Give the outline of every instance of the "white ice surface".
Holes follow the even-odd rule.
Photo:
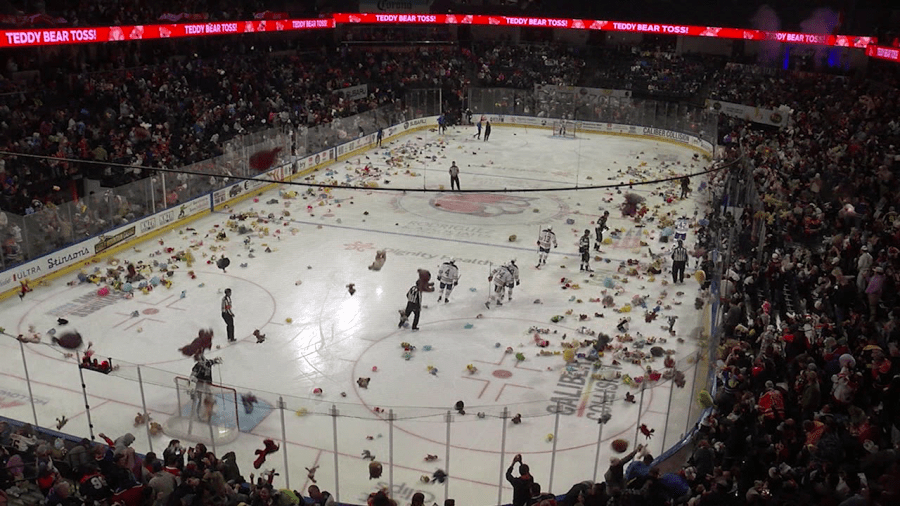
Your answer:
[[[206,326],[215,330],[213,355],[224,359],[214,372],[216,380],[276,405],[283,395],[291,489],[303,489],[310,484],[303,468],[318,464],[318,484],[344,502],[363,503],[368,492],[391,481],[390,458],[396,498],[405,504],[416,489],[426,493],[426,502],[443,500],[446,492],[462,504],[496,504],[500,477],[514,454],[521,453],[539,482],[554,493],[563,493],[575,482],[593,478],[599,425],[594,421],[603,395],[584,360],[570,376],[561,356],[540,356],[528,327],[552,328],[548,350],[561,350],[562,339],[586,338],[575,331],[583,326],[615,335],[619,317],[632,316],[630,334],[665,337],[665,316],[677,315],[676,332],[686,343],[667,342],[690,382],[694,370],[685,358],[696,350],[700,313],[693,308],[699,285],[690,277],[684,285],[663,287],[669,268],[654,280],[630,278],[616,301],[619,308],[644,293],[652,307],[665,289],[672,307],[651,323],[645,323],[642,308],[623,316],[589,299],[602,297],[603,283],[625,259],[648,260],[642,238],[657,252],[664,250],[654,222],[641,229],[617,211],[623,197],[614,190],[559,192],[468,194],[333,190],[329,197],[283,198],[276,190],[200,219],[118,255],[119,261],[166,261],[165,248],[185,249],[202,239],[192,270],[178,261],[171,289],[161,288],[101,307],[82,317],[72,312],[98,301],[94,284],[67,285],[74,273],[0,305],[0,324],[10,334],[27,333],[31,324],[48,343],[47,329],[77,329],[102,357],[111,356],[121,368],[112,375],[84,374],[94,431],[114,437],[133,431],[138,451],[150,450],[147,433],[131,424],[142,404],[136,366],[140,366],[148,410],[160,423],[175,412],[174,375],[188,376],[192,362],[177,351]],[[552,138],[549,131],[495,127],[489,143],[472,139],[473,128],[455,128],[442,137],[431,131],[410,135],[316,173],[314,181],[361,181],[357,171],[367,164],[383,169],[392,155],[399,163],[384,177],[362,177],[390,188],[449,187],[448,167],[455,160],[460,168],[463,189],[536,188],[615,183],[700,171],[702,163],[692,159],[693,151],[669,143],[580,133],[577,139]],[[31,344],[25,350],[40,425],[53,426],[57,417],[68,417],[64,431],[87,437],[88,423],[75,360],[53,346]],[[655,455],[673,444],[688,424],[686,414],[693,401],[689,385],[670,402],[670,382],[663,382],[645,391],[641,421],[657,431],[647,443]],[[462,277],[448,304],[437,304],[437,294],[426,294],[420,333],[397,329],[398,313],[420,267],[436,276],[440,262],[456,256]],[[18,341],[0,340],[0,385],[4,416],[33,421]],[[641,394],[617,381],[610,395],[612,418],[603,429],[598,479],[607,470],[613,438],[635,441],[638,406],[621,400],[626,391]],[[593,261],[594,278],[578,273],[577,238],[605,208],[610,210],[610,227],[623,232],[599,254],[612,262]],[[489,265],[518,259],[522,281],[511,304],[486,310]],[[235,451],[245,477],[264,438],[281,439],[280,413],[276,410],[252,430],[216,452]],[[239,236],[225,227],[231,213],[251,211],[291,215],[265,223],[269,236],[252,235],[253,259]],[[635,187],[653,211],[691,217],[704,204],[693,199],[666,204],[659,192],[679,193],[676,182]],[[219,306],[223,288],[232,287],[238,343],[227,346]],[[545,268],[536,270],[538,227],[553,224],[559,241]],[[370,450],[385,467],[384,476],[370,481],[362,450]],[[207,263],[211,245],[224,250],[232,262],[226,273]],[[499,418],[504,407],[523,416],[522,424],[505,423],[505,462],[501,462],[504,422]],[[448,463],[446,413],[459,400],[465,401],[467,414],[452,416]],[[450,471],[448,486],[419,481],[439,468]],[[284,448],[265,463],[282,473],[275,485],[284,486]],[[387,261],[380,273],[368,270],[376,249],[387,249]],[[556,432],[552,397],[566,399]],[[152,438],[152,449],[161,453],[169,438],[163,434]],[[339,477],[335,476],[333,427],[337,427]],[[409,360],[403,359],[403,340],[418,347]],[[561,290],[563,276],[580,285],[580,290]],[[640,367],[625,363],[622,372],[640,376]],[[250,335],[256,328],[268,336],[262,345]],[[504,351],[508,346],[525,355],[524,363]],[[357,377],[371,377],[368,389],[358,388]],[[575,310],[557,325],[549,318]],[[503,502],[511,501],[511,491],[504,481]],[[306,188],[284,185],[279,190],[305,192]],[[227,230],[227,242],[213,239],[220,230]],[[58,316],[70,320],[68,327],[56,327]],[[336,421],[327,414],[334,405],[340,414]],[[392,409],[396,420],[391,431],[387,411]],[[346,284],[355,283],[356,295],[349,295]],[[85,268],[107,268],[106,260]],[[439,455],[437,461],[425,462],[426,454]],[[670,429],[663,442],[668,410]]]

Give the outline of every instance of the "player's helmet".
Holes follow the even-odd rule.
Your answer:
[[[509,263],[513,265],[517,264],[516,263],[516,259],[511,259]]]
[[[584,232],[586,236],[587,235],[590,234],[590,231],[587,229],[586,228]]]

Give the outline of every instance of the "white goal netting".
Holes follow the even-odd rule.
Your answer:
[[[577,127],[576,122],[568,120],[559,120],[553,123],[553,131],[552,135],[555,137],[559,137],[576,138],[576,133]]]
[[[168,436],[182,440],[197,442],[209,445],[227,444],[236,440],[240,432],[238,412],[238,395],[234,388],[214,384],[210,384],[195,388],[195,384],[188,378],[176,377],[177,411],[164,423],[163,430]]]

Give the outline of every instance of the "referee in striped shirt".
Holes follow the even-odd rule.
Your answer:
[[[678,239],[678,245],[673,251],[671,257],[673,261],[672,273],[673,279],[673,283],[683,283],[685,267],[688,259],[688,254],[686,249],[683,245],[683,241]]]
[[[229,342],[235,342],[234,329],[234,314],[232,310],[231,289],[227,287],[224,292],[225,293],[221,303],[221,309],[222,317],[226,324],[227,337]]]

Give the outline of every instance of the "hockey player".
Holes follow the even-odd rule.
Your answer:
[[[195,362],[191,373],[190,378],[194,385],[192,397],[196,402],[196,416],[203,421],[208,421],[211,416],[212,407],[214,403],[209,402],[211,398],[212,370],[212,366],[218,364],[222,363],[221,358],[208,359],[204,357],[201,351],[194,356]],[[201,412],[201,408],[206,408],[202,411]],[[200,414],[205,415],[205,418]]]
[[[690,220],[686,217],[682,216],[676,220],[675,226],[675,230],[674,239],[683,241],[686,240],[688,232],[690,228]]]
[[[516,264],[516,260],[514,259],[509,262],[506,267],[510,274],[510,279],[506,285],[507,291],[507,300],[510,301],[512,300],[513,288],[520,284],[519,274],[519,270]]]
[[[579,251],[581,255],[581,261],[580,272],[593,272],[589,265],[590,257],[590,243],[591,241],[589,229],[585,229],[583,235],[579,240]]]
[[[603,232],[609,229],[607,222],[609,215],[609,211],[604,211],[603,215],[597,220],[595,227],[596,242],[594,248],[595,251],[600,251],[601,244],[603,239]]]
[[[540,268],[540,266],[546,264],[546,260],[550,250],[551,244],[553,248],[557,248],[556,236],[552,230],[552,226],[548,226],[540,232],[537,244],[539,247],[539,261],[536,268]]]
[[[485,304],[486,308],[490,309],[491,301],[495,301],[498,306],[502,306],[502,301],[505,290],[507,286],[512,280],[512,276],[506,265],[498,265],[489,276],[488,280],[493,282],[493,290]]]
[[[458,285],[459,275],[459,270],[455,263],[455,258],[452,258],[440,266],[438,273],[438,280],[440,284],[438,303],[443,299],[445,303],[449,303],[449,296],[453,289]]]

